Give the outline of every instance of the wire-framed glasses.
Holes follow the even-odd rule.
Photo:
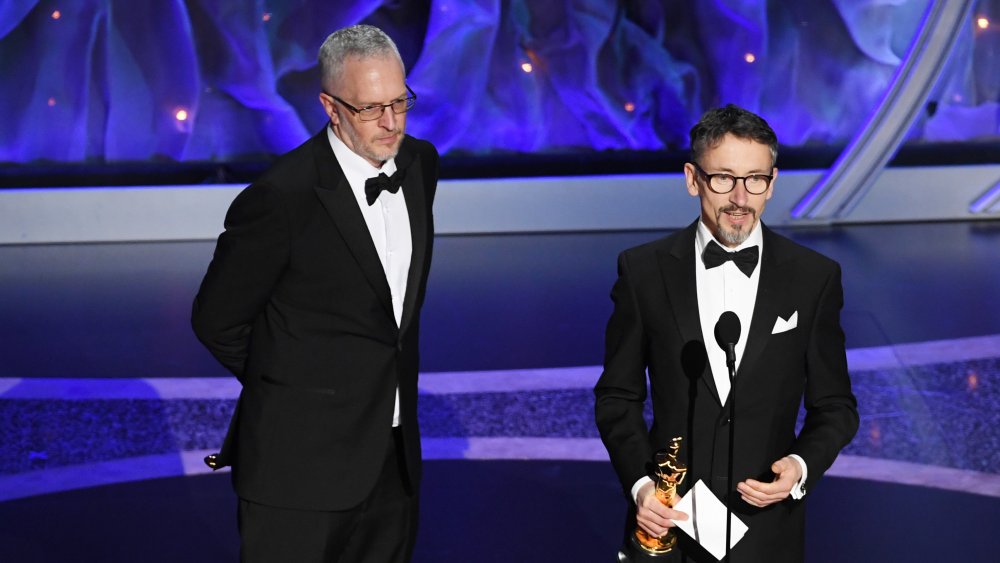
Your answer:
[[[401,114],[406,112],[414,106],[417,95],[405,84],[406,89],[409,94],[407,97],[398,99],[386,104],[377,104],[369,105],[359,108],[348,103],[333,94],[327,93],[326,94],[357,115],[361,121],[373,121],[379,119],[383,115],[386,108],[391,108],[394,114]]]
[[[741,177],[725,173],[718,173],[710,174],[706,172],[696,163],[692,162],[692,164],[699,173],[707,179],[707,183],[710,190],[718,194],[724,194],[728,193],[734,189],[738,180],[742,180],[745,188],[747,192],[753,195],[759,195],[765,193],[773,179],[773,175],[757,174],[752,174],[747,176]]]

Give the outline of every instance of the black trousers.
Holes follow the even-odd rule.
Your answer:
[[[287,509],[263,505],[239,499],[238,520],[241,542],[241,560],[245,563],[286,563],[291,561],[305,563],[404,563],[410,561],[416,539],[418,510],[418,494],[406,480],[401,434],[398,428],[394,428],[381,474],[371,494],[359,506],[343,511],[319,511]]]

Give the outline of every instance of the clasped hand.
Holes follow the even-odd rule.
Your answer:
[[[672,509],[661,502],[655,495],[655,486],[652,481],[642,486],[637,493],[637,510],[636,515],[638,525],[647,533],[654,537],[661,537],[671,528],[675,526],[674,520],[688,520],[688,514]]]
[[[801,466],[793,458],[786,456],[773,463],[770,470],[776,475],[772,482],[766,483],[752,479],[748,479],[738,484],[737,489],[744,501],[754,506],[762,508],[781,501],[788,497],[795,484],[801,479],[802,471]]]

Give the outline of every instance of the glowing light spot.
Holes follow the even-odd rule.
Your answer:
[[[521,70],[526,73],[531,73],[533,69],[532,65],[528,62],[525,62],[520,65]]]
[[[952,96],[952,100],[955,102],[960,102],[964,99],[963,98],[961,94],[955,94]]]
[[[59,20],[61,17],[61,12],[58,10],[54,10],[51,14],[51,18],[54,20]]]
[[[180,108],[175,111],[175,119],[178,121],[183,122],[187,120],[189,116],[188,111],[182,108]]]
[[[976,23],[979,28],[985,30],[990,26],[990,21],[985,17],[977,17]]]
[[[272,14],[269,12],[264,12],[262,16],[262,20],[263,22],[267,22],[271,20]]]
[[[870,443],[876,445],[880,444],[881,440],[881,431],[879,425],[873,424],[869,432],[869,439]]]
[[[635,109],[635,105],[631,102],[625,102],[624,107],[625,111],[629,112],[633,112]]]
[[[967,389],[970,391],[975,391],[978,387],[979,380],[978,379],[978,374],[974,371],[969,371],[967,378]]]
[[[750,63],[754,63],[756,60],[756,56],[752,53],[747,52],[744,56],[744,58],[745,62]]]

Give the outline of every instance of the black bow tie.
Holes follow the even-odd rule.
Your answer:
[[[755,245],[736,252],[730,252],[725,250],[714,241],[709,241],[704,251],[703,258],[706,269],[710,269],[721,265],[730,259],[747,277],[751,276],[758,262],[759,256],[759,247]]]
[[[398,169],[393,173],[391,177],[382,172],[376,177],[367,179],[365,183],[365,192],[368,205],[373,205],[380,194],[383,190],[393,193],[397,193],[403,181],[405,174],[404,170]]]

